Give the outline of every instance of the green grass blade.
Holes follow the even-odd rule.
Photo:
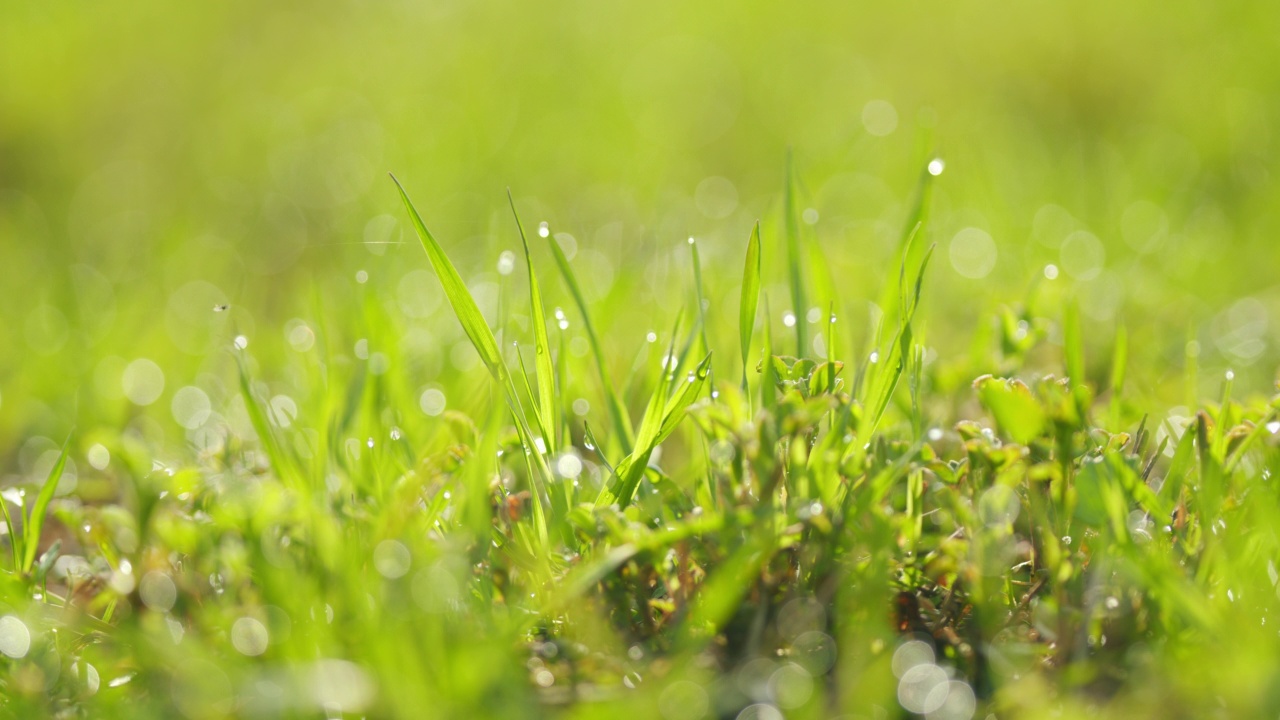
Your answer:
[[[504,374],[503,365],[496,339],[462,279],[439,243],[428,230],[399,180],[392,175],[403,202],[430,262],[442,284],[446,297],[465,332],[491,374],[501,381]]]
[[[864,431],[858,435],[864,441],[874,432],[890,401],[906,368],[906,362],[911,350],[913,339],[912,323],[919,304],[923,280],[927,267],[936,246],[931,245],[925,254],[917,273],[912,296],[903,294],[905,304],[897,336],[891,345],[886,360],[888,369],[884,375],[879,376],[880,381],[879,390],[870,396],[876,400],[872,413],[863,418],[868,421]]]
[[[516,349],[516,355],[520,371],[519,375],[521,382],[518,388],[522,388],[525,392],[525,396],[529,399],[531,406],[535,406],[535,419],[537,422],[539,431],[545,439],[548,434],[548,430],[543,421],[542,416],[536,411],[536,400],[533,389],[530,385],[528,379],[528,373],[521,353],[517,344]],[[548,452],[550,452],[551,444],[547,441]]]
[[[807,343],[807,325],[805,321],[807,310],[806,288],[801,260],[800,234],[796,204],[796,182],[793,157],[789,150],[787,160],[784,196],[784,218],[787,249],[787,257],[792,296],[793,312],[796,319],[795,325],[797,348],[796,357],[806,357],[810,349]]]
[[[529,244],[509,189],[508,199],[521,239],[527,265],[530,295],[530,310],[535,342],[535,372],[538,389],[538,403],[536,407],[548,451],[553,454],[557,451],[556,440],[559,417],[555,381],[555,375],[542,298],[531,255]]]
[[[545,547],[548,537],[543,507],[543,503],[549,500],[549,486],[554,480],[544,454],[535,443],[519,399],[518,389],[505,365],[498,348],[496,339],[466,286],[440,245],[427,229],[400,182],[392,175],[431,264],[441,282],[448,300],[464,330],[491,374],[505,392],[508,405],[512,413],[521,442],[529,452],[530,476],[534,492],[539,501],[535,503],[534,515],[540,539]]]
[[[743,366],[742,373],[742,389],[747,391],[747,372],[749,364],[749,351],[757,313],[761,281],[761,249],[760,224],[757,220],[748,242],[741,292],[739,325],[741,354]]]
[[[705,351],[710,352],[711,348],[707,335],[706,312],[706,303],[704,299],[703,284],[700,258],[696,241],[690,236],[689,243],[692,257],[695,286],[695,297],[697,304],[699,323],[699,334]],[[712,376],[710,383],[714,391],[714,380]]]
[[[22,538],[15,533],[15,529],[8,508],[8,500],[4,498],[0,497],[0,512],[2,512],[10,541],[13,565],[12,566],[15,572],[21,567],[21,558],[24,556]]]
[[[915,191],[913,204],[904,224],[899,247],[904,268],[916,265],[916,260],[911,251],[915,244],[916,237],[928,223],[933,184],[935,179],[934,175],[929,172],[926,165],[920,172]],[[887,283],[880,298],[880,307],[886,319],[892,318],[896,312],[902,311],[900,296],[894,290],[901,290]]]
[[[247,415],[265,453],[272,470],[286,484],[295,478],[294,466],[277,437],[257,397],[253,391],[251,379],[243,357],[236,355],[238,370],[239,384]],[[354,409],[355,403],[354,399],[350,404]]]
[[[64,443],[57,460],[51,469],[44,484],[41,488],[31,509],[23,529],[23,554],[21,572],[28,573],[35,562],[44,520],[68,459],[71,440],[70,434]]]
[[[670,398],[665,398],[671,382],[671,374],[664,369],[662,381],[652,397],[637,437],[636,449],[618,465],[616,482],[601,493],[596,505],[609,504],[615,502],[624,508],[630,503],[638,486],[653,450],[671,434],[684,416],[684,411],[699,395],[707,380],[710,370],[711,353],[707,354],[686,381],[682,382]]]
[[[632,428],[626,412],[608,372],[601,344],[590,317],[585,299],[569,261],[558,242],[552,236],[549,243],[558,268],[582,317],[591,350],[602,384],[612,423],[619,442],[625,451],[629,451],[633,444]]]

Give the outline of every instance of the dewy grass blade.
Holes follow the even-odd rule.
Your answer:
[[[600,341],[592,323],[585,299],[572,268],[558,241],[552,236],[549,243],[558,268],[581,314],[592,354],[600,376],[612,423],[619,442],[624,451],[629,451],[633,445],[632,428],[624,407],[615,391],[615,387],[609,375]]]
[[[71,441],[70,434],[64,443],[57,460],[51,469],[31,509],[23,529],[23,554],[21,572],[28,573],[35,562],[43,524],[50,504],[60,480],[68,459]]]
[[[287,483],[295,480],[297,476],[296,468],[285,452],[253,389],[252,382],[244,358],[237,353],[236,358],[240,388],[245,407],[246,413],[266,455],[271,468],[280,479]],[[350,403],[353,408],[356,400]]]
[[[741,292],[739,326],[741,356],[743,365],[742,370],[742,389],[747,390],[747,376],[750,346],[756,318],[761,284],[761,249],[760,224],[757,220],[748,242]]]
[[[699,395],[707,380],[710,370],[710,352],[667,401],[663,401],[670,383],[664,381],[654,394],[637,437],[636,450],[619,464],[617,472],[618,479],[613,488],[602,495],[597,504],[616,502],[623,508],[630,503],[643,476],[653,450],[665,440],[677,427],[687,408]]]
[[[490,373],[501,382],[504,374],[501,355],[495,338],[464,282],[438,242],[426,227],[398,179],[391,175],[399,191],[403,202],[430,262],[441,282],[447,299],[453,309],[456,316]]]
[[[534,268],[528,241],[509,189],[508,198],[521,240],[527,265],[530,295],[530,310],[535,342],[535,372],[538,390],[537,412],[548,450],[552,454],[557,452],[556,441],[559,418],[555,381],[555,370],[553,365],[542,297]]]
[[[12,563],[13,570],[16,572],[20,569],[23,555],[24,556],[22,538],[15,531],[15,527],[8,509],[9,499],[0,496],[0,512],[3,516],[11,547]]]
[[[864,430],[858,434],[860,439],[868,439],[875,430],[895,392],[899,381],[905,370],[913,338],[912,322],[919,305],[924,275],[933,252],[936,246],[930,246],[923,258],[917,274],[912,296],[907,294],[905,283],[903,285],[903,310],[898,333],[888,350],[886,361],[887,369],[883,375],[879,375],[880,383],[870,397],[876,401],[872,412],[864,418]],[[909,245],[904,251],[904,262],[910,249]]]
[[[711,348],[707,337],[706,312],[706,303],[704,299],[703,284],[700,258],[697,244],[694,238],[690,236],[689,243],[692,257],[695,287],[695,297],[697,304],[699,323],[698,331],[705,351],[710,352]],[[714,394],[714,376],[710,383]]]
[[[501,386],[513,416],[522,445],[528,450],[532,489],[538,501],[534,503],[534,518],[539,537],[545,548],[549,541],[543,503],[549,500],[549,487],[554,479],[543,452],[535,442],[520,402],[518,389],[499,352],[496,339],[466,286],[439,243],[429,232],[399,181],[392,175],[407,210],[432,266],[440,280],[450,304],[477,352],[495,380]]]
[[[926,165],[921,171],[914,195],[914,202],[904,225],[899,246],[904,268],[914,266],[916,261],[911,252],[915,244],[916,237],[928,223],[932,189],[935,177]],[[901,304],[901,296],[894,291],[900,289],[887,284],[881,294],[880,307],[886,319],[890,319],[898,312],[906,312]]]

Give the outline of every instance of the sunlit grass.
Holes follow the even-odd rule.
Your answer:
[[[653,717],[671,720],[922,716],[963,720],[976,717],[1275,715],[1280,639],[1268,623],[1277,601],[1277,400],[1234,397],[1229,375],[1218,397],[1180,414],[1155,415],[1125,394],[1126,380],[1153,369],[1133,366],[1126,338],[1086,338],[1076,305],[1037,297],[997,312],[974,350],[995,373],[955,381],[943,376],[918,308],[950,300],[931,289],[931,247],[921,243],[939,163],[922,170],[888,282],[859,292],[822,280],[827,262],[798,229],[792,169],[781,192],[782,221],[760,223],[707,266],[693,242],[680,313],[651,319],[672,331],[636,351],[599,335],[572,261],[550,231],[546,249],[530,241],[509,198],[527,273],[500,272],[502,307],[489,316],[451,258],[454,240],[435,237],[399,182],[400,199],[453,316],[432,320],[439,337],[457,328],[479,364],[428,399],[405,320],[388,311],[375,279],[350,307],[315,296],[313,317],[288,332],[295,354],[284,367],[259,362],[253,342],[227,327],[200,423],[191,420],[183,450],[155,447],[137,430],[73,435],[41,483],[5,489],[7,545],[0,581],[0,711],[12,717]],[[553,263],[578,316],[548,324],[540,269]],[[54,496],[69,457],[88,454],[77,494]],[[738,282],[737,308],[708,302],[704,282]],[[769,283],[785,274],[792,328],[770,307]],[[870,322],[844,312],[849,296],[880,292]],[[582,353],[566,353],[565,328],[576,322],[586,331]],[[279,390],[285,372],[297,400]],[[784,254],[785,269],[761,262]]]

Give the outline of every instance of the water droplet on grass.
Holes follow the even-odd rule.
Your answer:
[[[86,454],[89,464],[97,470],[103,470],[107,468],[110,462],[110,450],[101,444],[95,444],[89,448]]]
[[[0,619],[0,652],[11,658],[18,659],[25,657],[30,648],[31,642],[30,632],[24,623],[17,616],[9,615]]]
[[[935,176],[941,175],[945,168],[945,161],[940,158],[935,158],[929,162],[927,168],[930,175]]]
[[[230,636],[233,647],[243,655],[254,657],[261,655],[266,652],[269,642],[269,634],[265,625],[257,619],[249,617],[240,617],[234,623],[231,630]]]
[[[508,250],[501,253],[497,263],[497,270],[500,275],[510,275],[514,270],[516,257],[514,253]]]

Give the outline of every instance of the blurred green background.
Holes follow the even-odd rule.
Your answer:
[[[849,319],[845,357],[861,347],[884,282],[897,277],[896,249],[920,170],[934,157],[944,160],[927,239],[940,244],[923,313],[940,382],[966,382],[985,367],[994,310],[1041,292],[1053,316],[1059,299],[1076,296],[1089,329],[1090,361],[1103,376],[1116,323],[1129,326],[1134,400],[1158,408],[1185,402],[1184,367],[1189,338],[1198,343],[1201,385],[1210,393],[1228,367],[1246,393],[1270,390],[1277,358],[1278,267],[1274,128],[1280,116],[1280,7],[1269,3],[1151,2],[623,3],[553,2],[7,3],[0,13],[0,261],[0,455],[8,472],[30,475],[74,424],[89,444],[98,428],[125,428],[170,453],[230,396],[231,339],[242,334],[285,403],[308,390],[289,364],[323,329],[323,343],[397,376],[427,410],[481,385],[485,375],[442,300],[385,172],[401,178],[495,322],[502,279],[499,253],[520,247],[502,192],[510,185],[530,229],[545,221],[573,256],[620,376],[625,376],[651,329],[662,335],[692,293],[686,236],[698,236],[707,280],[714,343],[732,359],[742,252],[753,220],[764,219],[767,286],[777,333],[786,307],[780,211],[787,147],[794,151],[806,240],[826,258],[810,268]],[[586,353],[576,316],[543,247],[535,246],[549,305],[567,308],[570,352]],[[566,391],[602,410],[593,377],[571,379]]]

